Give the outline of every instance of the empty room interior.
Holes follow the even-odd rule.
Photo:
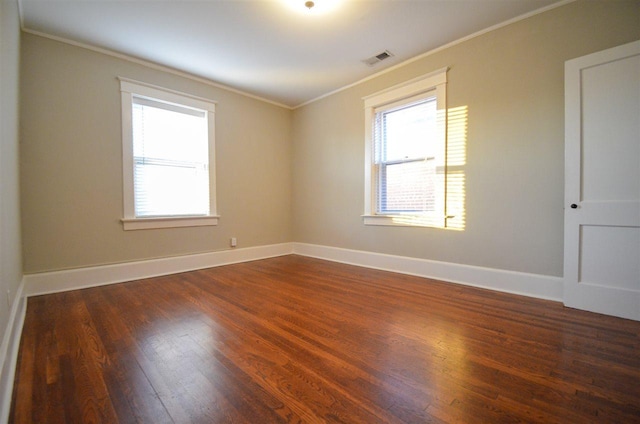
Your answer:
[[[631,423],[640,421],[640,0],[277,0],[215,1],[1,0],[0,15],[0,423]]]

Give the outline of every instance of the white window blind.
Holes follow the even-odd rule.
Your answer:
[[[133,95],[132,101],[133,163],[134,203],[135,217],[190,216],[202,216],[209,215],[209,180],[207,111]]]
[[[439,143],[433,141],[437,139],[438,130],[436,119],[436,98],[433,96],[414,101],[375,109],[374,148],[377,200],[376,210],[380,214],[400,214],[404,213],[419,214],[434,212],[436,205],[436,157],[442,154]]]

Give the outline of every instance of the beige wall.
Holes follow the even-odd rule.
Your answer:
[[[0,1],[0,345],[4,341],[8,331],[10,307],[7,303],[7,295],[13,303],[22,277],[19,201],[18,140],[18,95],[20,34],[17,7],[17,1]],[[0,388],[10,387],[8,374],[4,362],[4,357],[0,354]],[[0,403],[4,400],[0,389]],[[2,405],[0,405],[0,422],[2,413]]]
[[[564,61],[640,38],[640,1],[579,1],[504,27],[425,57],[401,68],[296,110],[293,119],[293,238],[298,242],[309,243],[561,277],[563,270]],[[364,165],[364,117],[362,97],[448,65],[448,107],[467,109],[466,162],[460,169],[466,176],[464,231],[421,228],[373,227],[362,225]]]
[[[227,249],[229,237],[238,237],[239,248],[294,241],[556,276],[562,276],[563,252],[563,176],[564,132],[563,67],[566,60],[640,38],[640,1],[578,1],[458,44],[291,112],[235,93],[113,57],[28,34],[23,34],[21,84],[21,180],[24,271],[30,273]],[[462,231],[421,228],[366,227],[362,224],[364,163],[363,154],[364,121],[362,97],[445,66],[450,66],[448,94],[449,108],[466,108],[465,163],[459,170],[465,174],[465,225]],[[217,100],[217,182],[220,226],[124,232],[119,221],[122,215],[122,183],[119,92],[117,79],[119,75]]]
[[[30,273],[228,249],[230,236],[238,237],[238,248],[291,241],[291,124],[291,111],[206,84],[103,54],[33,35],[23,33],[21,80],[21,180],[24,271]],[[122,217],[122,158],[120,93],[117,75],[208,98],[217,102],[216,114],[217,198],[220,221],[218,226],[151,230],[123,231],[120,221]]]

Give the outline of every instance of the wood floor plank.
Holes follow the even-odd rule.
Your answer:
[[[159,423],[172,422],[169,414],[149,381],[137,362],[133,353],[132,338],[117,308],[108,299],[101,290],[86,290],[82,293],[94,323],[98,335],[103,342],[106,353],[110,359],[111,366],[103,368],[104,377],[114,408],[120,422],[155,422]]]
[[[21,342],[10,417],[10,423],[341,423],[636,423],[640,413],[640,323],[571,309],[552,302],[292,255],[119,284],[29,298]]]

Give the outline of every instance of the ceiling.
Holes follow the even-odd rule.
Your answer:
[[[29,32],[51,36],[123,54],[185,72],[288,107],[295,107],[356,82],[419,55],[504,22],[555,4],[564,3],[557,0],[315,0],[315,6],[310,10],[304,7],[305,0],[20,0],[22,28]],[[387,49],[393,56],[373,66],[366,65],[363,61]]]

